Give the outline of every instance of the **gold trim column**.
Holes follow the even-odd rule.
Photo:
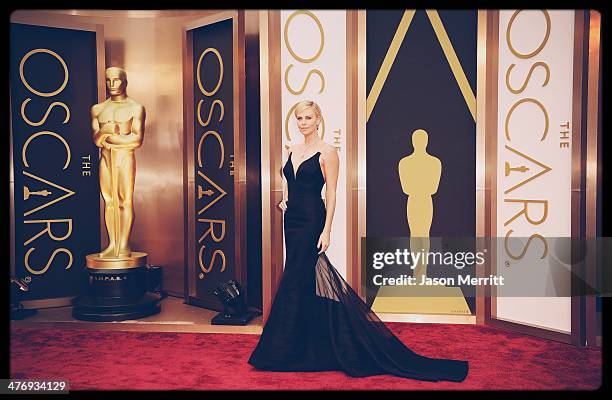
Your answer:
[[[583,132],[586,126],[583,122],[587,120],[583,106],[583,100],[585,93],[583,93],[585,74],[584,68],[585,54],[584,44],[585,34],[585,10],[575,10],[574,26],[573,79],[572,97],[573,101],[572,110],[571,159],[571,237],[575,240],[581,240],[585,238],[584,231],[581,226],[584,216],[581,211],[584,200],[585,188],[582,182],[582,163],[585,144],[583,138]],[[582,296],[572,295],[571,300],[570,332],[568,336],[570,343],[574,345],[582,345],[583,339],[582,325],[580,321],[584,312],[583,306],[581,306]],[[584,267],[584,263],[580,263],[571,267],[573,272]],[[575,282],[571,282],[573,294],[575,289]]]
[[[486,192],[485,203],[485,225],[484,229],[485,235],[491,239],[491,245],[489,261],[485,265],[485,276],[491,275],[493,266],[497,258],[496,240],[497,236],[497,217],[496,213],[497,205],[497,134],[498,82],[497,78],[498,72],[499,45],[498,41],[499,31],[499,10],[487,11],[486,50],[486,62],[485,77],[486,81],[485,94],[485,118],[484,122],[485,128],[485,184]],[[486,288],[484,295],[484,307],[479,310],[485,314],[480,316],[480,320],[489,325],[496,312],[496,299],[491,292],[491,288]],[[479,309],[477,304],[477,315]]]
[[[246,200],[246,104],[245,60],[245,25],[244,10],[238,10],[233,17],[234,21],[233,32],[234,39],[233,43],[234,63],[233,74],[234,86],[233,90],[234,120],[234,183],[235,197],[234,204],[235,226],[235,269],[235,274],[238,281],[246,288],[248,280],[246,226],[247,219]]]
[[[476,123],[476,239],[490,237],[490,229],[487,229],[486,220],[486,202],[490,194],[490,187],[487,186],[486,169],[487,119],[491,117],[487,112],[487,87],[489,83],[487,72],[487,48],[488,44],[487,33],[491,28],[487,24],[489,17],[489,10],[478,10],[477,31],[477,68]],[[475,311],[477,324],[484,325],[484,315],[485,293],[483,286],[478,286],[476,290],[476,302]],[[476,273],[478,277],[486,277],[484,265],[476,265]],[[480,246],[475,251],[484,251]],[[485,242],[477,242],[477,246]]]
[[[599,112],[600,106],[600,54],[601,14],[597,11],[589,11],[588,44],[587,108],[586,125],[586,207],[585,224],[586,230],[585,235],[587,239],[594,240],[602,234],[598,226],[598,214],[601,207],[598,192],[601,187],[601,160],[598,156],[598,150],[601,131],[600,126],[600,116]],[[601,318],[596,311],[596,296],[590,295],[586,297],[586,330],[585,334],[587,346],[601,346],[601,337],[598,333],[598,322]],[[589,252],[586,259],[587,271],[587,282],[596,282],[597,265],[598,257],[596,253]]]
[[[260,11],[260,78],[261,108],[261,179],[262,201],[262,302],[263,313],[261,322],[265,323],[283,270],[283,231],[282,214],[277,205],[282,199],[282,177],[280,173],[282,167],[281,118],[280,55],[280,11]]]
[[[357,51],[358,55],[357,60],[358,64],[357,71],[357,137],[357,204],[357,247],[358,255],[357,259],[358,271],[358,276],[353,288],[364,300],[366,295],[363,290],[361,280],[363,267],[361,258],[362,248],[362,237],[366,237],[366,130],[367,116],[366,67],[366,10],[358,10],[357,15]]]
[[[195,219],[194,213],[187,210],[194,205],[190,194],[194,192],[195,188],[195,175],[193,169],[194,156],[191,150],[194,144],[194,129],[193,124],[189,122],[194,114],[193,106],[194,94],[194,88],[193,81],[187,78],[193,76],[193,66],[189,59],[189,55],[193,53],[193,46],[188,27],[183,26],[182,31],[183,65],[183,133],[184,137],[183,142],[183,179],[184,183],[183,192],[183,209],[187,216],[186,221],[184,221],[184,237],[186,241],[184,253],[184,293],[185,299],[191,293],[195,293],[195,280],[188,278],[194,271],[193,263],[189,261],[195,257],[195,251],[188,243],[195,235],[194,231]]]
[[[358,50],[358,11],[352,10],[346,10],[346,44],[347,48],[346,71],[346,92],[347,98],[346,129],[348,133],[346,137],[347,165],[345,173],[346,177],[346,235],[347,239],[346,243],[347,259],[346,273],[347,281],[352,288],[358,293],[361,282],[359,264],[360,255],[359,250],[360,238],[358,228],[358,197],[359,193],[358,182],[358,142],[359,138],[358,131],[358,109],[359,105],[358,90],[359,83],[358,68],[359,55]]]

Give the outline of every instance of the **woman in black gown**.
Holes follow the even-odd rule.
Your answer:
[[[321,140],[317,131],[322,115],[315,102],[305,101],[298,104],[295,110],[298,126],[304,137],[304,143],[292,147],[282,172],[286,180],[284,199],[278,206],[284,211],[284,224],[286,255],[284,271],[259,342],[248,362],[259,370],[278,371],[318,371],[341,370],[354,377],[388,374],[428,381],[447,380],[461,382],[467,377],[468,361],[429,358],[415,353],[404,345],[385,325],[352,289],[332,265],[324,252],[328,247],[334,209],[339,160],[335,148]],[[322,186],[326,183],[325,204],[321,197]]]

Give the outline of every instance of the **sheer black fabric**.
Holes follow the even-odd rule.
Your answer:
[[[321,153],[317,153],[302,162],[295,173],[290,156],[282,171],[287,179],[289,197],[284,219],[286,253],[285,268],[266,323],[258,344],[248,362],[258,369],[273,371],[314,371],[341,370],[354,377],[388,374],[428,381],[463,381],[468,373],[468,361],[429,358],[415,353],[404,345],[386,326],[352,289],[332,265],[325,254],[318,255],[317,243],[324,226],[326,211],[321,195],[324,180],[318,159]]]

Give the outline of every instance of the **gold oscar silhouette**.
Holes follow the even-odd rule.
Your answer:
[[[23,199],[24,201],[29,199],[30,197],[34,195],[41,196],[45,197],[53,193],[47,190],[35,191],[31,191],[27,186],[23,186]]]
[[[428,135],[424,129],[416,129],[412,135],[413,153],[401,159],[398,164],[399,179],[403,192],[408,195],[406,211],[407,215],[407,221],[410,233],[410,251],[428,253],[430,249],[430,230],[434,213],[432,195],[437,192],[442,172],[442,162],[437,158],[427,153]],[[373,310],[377,312],[429,314],[453,314],[470,315],[471,313],[460,288],[441,285],[424,286],[419,284],[427,275],[427,259],[420,258],[414,267],[412,276],[416,279],[416,286],[385,286],[380,288],[372,306]]]
[[[136,168],[134,151],[142,145],[145,129],[145,107],[128,96],[126,90],[128,82],[126,70],[116,67],[110,67],[105,70],[106,89],[110,95],[106,100],[91,107],[91,120],[94,144],[100,149],[99,179],[101,195],[104,201],[104,220],[109,242],[107,247],[101,252],[87,255],[86,262],[89,278],[88,293],[74,300],[73,317],[80,319],[98,321],[112,321],[138,318],[159,312],[159,299],[156,295],[146,292],[147,253],[132,251],[129,246],[129,238],[134,221],[134,211],[133,198]]]

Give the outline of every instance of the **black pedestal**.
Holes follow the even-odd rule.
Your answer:
[[[146,291],[147,267],[135,267],[122,269],[101,269],[87,268],[87,283],[84,294],[74,299],[72,315],[76,319],[88,321],[118,321],[141,318],[159,313],[161,296],[157,294]]]
[[[258,315],[258,312],[252,311],[246,311],[245,313],[241,314],[232,315],[221,312],[211,319],[211,325],[238,325],[242,326],[247,325],[250,320],[255,316]]]

